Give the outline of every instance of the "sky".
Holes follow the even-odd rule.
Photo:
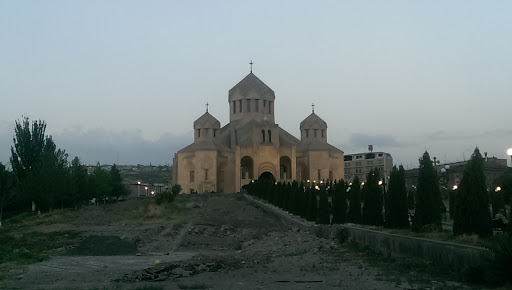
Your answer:
[[[311,113],[311,104],[315,103],[315,111],[328,125],[328,142],[348,154],[366,152],[370,143],[376,151],[390,152],[395,163],[411,169],[418,166],[418,158],[426,151],[443,162],[467,160],[477,146],[490,156],[509,159],[506,150],[512,146],[512,1],[506,1],[228,1],[66,1],[0,1],[0,162],[7,163],[11,154],[15,121],[27,116],[32,120],[44,120],[57,146],[86,164],[171,164],[175,152],[193,142],[193,122],[204,113],[208,101],[209,112],[225,126],[229,121],[228,91],[250,72],[249,61],[254,61],[253,73],[275,91],[275,122],[293,135],[299,138],[299,123]]]

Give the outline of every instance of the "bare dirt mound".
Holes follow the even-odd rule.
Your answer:
[[[74,248],[69,251],[69,255],[78,256],[105,256],[128,255],[135,255],[138,251],[135,243],[123,240],[119,237],[115,236],[89,236],[83,240]]]

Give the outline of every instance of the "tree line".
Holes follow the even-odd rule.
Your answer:
[[[124,185],[119,171],[115,163],[108,172],[97,164],[92,173],[88,172],[87,167],[83,165],[77,156],[69,163],[67,153],[62,149],[57,148],[52,136],[46,135],[46,122],[39,120],[31,121],[26,117],[15,122],[13,143],[11,147],[10,170],[4,164],[0,163],[0,226],[4,208],[14,213],[28,210],[47,211],[58,208],[75,208],[92,201],[111,202],[121,197],[128,195],[128,190]]]
[[[407,190],[405,179],[405,169],[401,166],[392,168],[389,179],[381,176],[381,172],[376,168],[367,173],[365,182],[360,182],[358,176],[349,182],[343,180],[314,183],[303,182],[279,183],[271,178],[261,178],[250,183],[244,187],[247,193],[262,199],[295,215],[302,217],[307,220],[321,224],[337,223],[341,224],[346,222],[393,228],[410,228],[415,231],[436,231],[442,229],[442,215],[445,210],[441,195],[439,176],[427,151],[419,160],[419,169],[417,187],[413,189]],[[491,215],[489,204],[489,191],[487,186],[483,169],[483,159],[477,147],[465,168],[464,173],[454,198],[453,218],[454,222],[453,229],[454,234],[476,234],[483,237],[488,236],[492,233]],[[414,216],[409,216],[409,210],[413,210]],[[503,199],[511,202],[509,197]]]

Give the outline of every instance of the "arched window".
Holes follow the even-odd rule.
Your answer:
[[[268,130],[268,142],[271,143],[272,143],[272,141],[271,130]]]

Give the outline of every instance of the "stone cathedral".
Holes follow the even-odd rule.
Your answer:
[[[238,192],[242,186],[261,176],[273,176],[277,182],[305,181],[338,180],[344,178],[344,152],[327,143],[327,123],[313,112],[300,123],[300,141],[276,124],[274,110],[275,92],[251,72],[229,91],[230,122],[222,127],[219,121],[207,111],[193,123],[195,142],[175,153],[172,167],[172,183],[181,185],[183,193],[196,192]]]

